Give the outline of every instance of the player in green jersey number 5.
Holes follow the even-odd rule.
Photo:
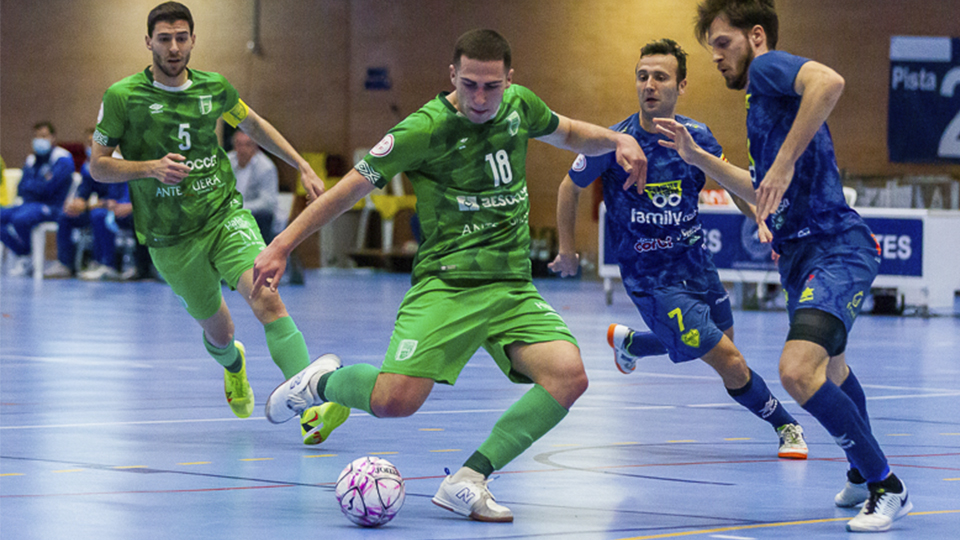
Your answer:
[[[227,154],[219,145],[215,130],[220,117],[299,170],[310,198],[314,199],[323,192],[321,180],[280,133],[241,101],[235,88],[221,75],[187,68],[195,41],[193,18],[187,6],[169,1],[156,7],[148,16],[146,46],[153,54],[153,63],[143,71],[115,83],[105,93],[94,138],[90,170],[96,180],[107,183],[129,182],[137,240],[147,246],[158,270],[203,329],[203,341],[210,355],[225,368],[225,395],[235,415],[248,418],[254,407],[254,397],[246,376],[244,345],[234,340],[234,324],[221,292],[221,279],[242,294],[265,329],[269,354],[287,379],[311,362],[305,341],[275,290],[251,298],[254,259],[265,246],[253,216],[243,206]],[[347,408],[332,405],[303,412],[302,433],[306,444],[319,443],[350,414]],[[111,157],[118,146],[124,159]]]
[[[529,254],[529,200],[525,177],[525,162],[528,139],[538,139],[557,147],[594,156],[615,151],[618,163],[630,173],[624,187],[636,184],[642,191],[647,161],[633,137],[554,114],[532,91],[512,83],[511,54],[508,42],[493,30],[474,30],[460,37],[449,72],[455,91],[441,94],[393,128],[350,173],[306,210],[256,258],[253,294],[275,291],[291,249],[398,173],[405,172],[414,186],[423,237],[414,265],[413,285],[403,300],[381,369],[362,363],[341,368],[336,355],[324,355],[296,377],[276,389],[267,402],[266,415],[271,422],[283,422],[310,406],[331,402],[366,411],[377,417],[406,417],[418,411],[436,383],[454,384],[461,370],[479,348],[484,347],[511,381],[534,386],[501,416],[487,439],[456,473],[445,478],[432,502],[439,506],[480,521],[512,522],[512,511],[496,503],[486,486],[488,475],[503,467],[560,422],[574,402],[587,389],[587,379],[576,341],[557,312],[546,303],[532,284]]]

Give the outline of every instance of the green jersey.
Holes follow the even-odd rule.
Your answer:
[[[235,88],[220,74],[188,69],[188,82],[175,89],[155,82],[149,67],[144,71],[121,80],[110,87],[104,95],[94,140],[105,147],[118,146],[124,158],[133,161],[157,160],[169,153],[183,154],[192,172],[178,185],[168,185],[150,177],[129,182],[130,197],[133,204],[135,229],[140,242],[150,247],[162,247],[176,244],[183,239],[214,228],[231,209],[242,206],[242,199],[235,187],[236,181],[228,157],[219,144],[216,132],[217,119],[222,117],[234,127],[245,118],[248,110],[239,97]]]
[[[377,187],[383,187],[396,174],[405,172],[413,185],[417,199],[416,208],[422,231],[422,242],[414,262],[413,283],[429,275],[453,279],[490,280],[515,279],[531,281],[529,218],[529,200],[525,177],[525,163],[528,139],[553,134],[559,123],[558,117],[530,90],[515,84],[505,90],[500,108],[493,120],[476,125],[459,113],[446,98],[446,93],[441,94],[393,128],[355,168]]]

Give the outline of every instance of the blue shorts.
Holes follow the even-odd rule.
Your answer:
[[[797,309],[817,309],[833,315],[842,320],[848,333],[861,309],[863,298],[867,294],[878,272],[880,261],[880,248],[866,224],[859,224],[831,238],[813,238],[784,243],[778,264],[781,281],[787,300],[787,307],[791,323]]]
[[[724,331],[734,326],[729,296],[722,284],[716,270],[706,270],[701,277],[673,285],[663,286],[647,291],[630,291],[633,300],[646,324],[666,348],[672,361],[678,363],[700,358],[714,348],[722,339]]]

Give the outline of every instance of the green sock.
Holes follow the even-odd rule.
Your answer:
[[[477,451],[487,457],[495,470],[500,469],[522,453],[563,419],[568,411],[561,405],[540,385],[536,385],[527,392],[502,415],[495,425],[490,435]]]
[[[269,323],[264,326],[266,337],[267,346],[273,361],[281,370],[285,379],[289,379],[310,364],[310,357],[304,338],[291,317],[286,316]]]
[[[351,408],[363,410],[373,415],[370,404],[372,393],[380,370],[372,365],[361,363],[343,367],[331,373],[324,375],[318,386],[318,393],[326,400]]]
[[[488,478],[495,470],[490,460],[480,452],[477,451],[462,465],[479,473]]]
[[[209,343],[203,331],[203,341],[207,351],[219,364],[232,373],[238,373],[242,367],[242,362],[239,351],[231,340],[230,344],[223,348],[218,348]]]

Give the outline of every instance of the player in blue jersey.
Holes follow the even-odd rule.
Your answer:
[[[602,180],[609,229],[624,285],[651,332],[640,332],[618,324],[610,325],[607,336],[618,369],[626,375],[634,371],[638,357],[667,354],[675,364],[699,358],[716,370],[732,398],[775,428],[780,438],[779,457],[805,460],[808,452],[800,426],[768,389],[762,377],[751,370],[733,342],[733,318],[729,299],[705,243],[698,212],[698,198],[706,179],[702,171],[684,162],[675,151],[660,146],[657,141],[664,138],[657,131],[653,118],[671,118],[687,126],[697,143],[722,160],[723,150],[705,125],[675,113],[677,101],[686,88],[686,54],[674,40],[664,39],[643,46],[635,72],[640,111],[611,128],[635,137],[648,159],[647,183],[643,191],[622,188],[626,174],[611,154],[592,157],[579,156],[561,184],[558,199],[559,254],[549,267],[565,276],[576,274],[579,262],[574,243],[576,212],[580,192],[599,176]]]
[[[863,502],[862,511],[846,524],[849,531],[884,532],[913,508],[904,485],[894,474],[870,429],[863,389],[845,362],[844,353],[848,334],[879,267],[879,248],[861,217],[845,203],[830,132],[825,123],[843,91],[844,78],[823,64],[777,50],[778,19],[772,0],[709,0],[698,6],[697,37],[711,48],[714,60],[730,89],[747,89],[747,127],[751,170],[740,169],[698,148],[688,129],[673,120],[658,121],[659,128],[674,142],[664,143],[700,169],[757,206],[757,217],[768,226],[761,228],[761,237],[773,243],[790,318],[790,329],[780,360],[781,382],[790,395],[825,427],[844,451],[851,465],[846,486],[835,498],[836,505],[849,508]]]

